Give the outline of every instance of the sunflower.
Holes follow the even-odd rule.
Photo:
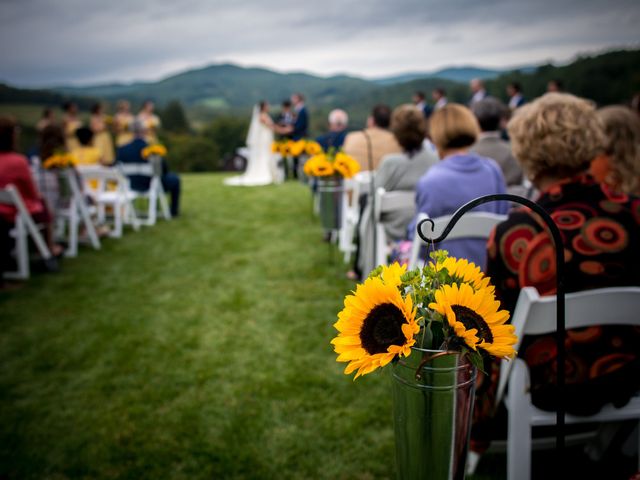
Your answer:
[[[280,153],[280,144],[277,142],[273,142],[271,146],[271,149],[272,153]]]
[[[337,361],[350,362],[344,370],[345,375],[357,371],[354,379],[371,372],[386,365],[398,355],[408,356],[411,352],[411,346],[415,344],[414,335],[420,331],[416,319],[416,313],[410,296],[403,297],[396,286],[385,284],[381,278],[374,277],[357,286],[356,291],[345,298],[344,308],[338,315],[338,321],[333,325],[339,332],[338,336],[331,341],[338,356]]]
[[[334,166],[335,170],[339,172],[344,178],[350,178],[354,176],[360,169],[359,164],[352,157],[342,152],[338,152],[335,157]]]
[[[469,347],[475,350],[479,348],[493,356],[501,358],[515,356],[515,351],[513,347],[517,340],[513,325],[504,325],[510,314],[505,310],[499,310],[500,304],[494,297],[493,292],[488,289],[480,289],[476,291],[467,283],[463,283],[459,286],[455,283],[451,285],[445,285],[435,292],[435,302],[429,304],[429,308],[434,310],[444,316],[456,335]]]
[[[485,276],[479,267],[465,259],[457,259],[454,257],[448,257],[442,262],[438,262],[436,269],[439,270],[445,267],[455,283],[470,283],[474,290],[485,289],[489,289],[492,293],[495,289],[490,283],[490,278]]]
[[[385,265],[383,266],[380,276],[385,284],[391,286],[399,287],[402,284],[401,277],[407,270],[407,265],[401,265],[397,262],[395,262],[389,266]]]
[[[303,168],[304,173],[309,176],[328,176],[333,175],[334,171],[333,165],[327,158],[324,154],[320,154],[312,157],[306,162]]]
[[[318,142],[312,141],[311,141],[306,144],[306,148],[305,148],[307,155],[315,155],[319,154],[323,152],[323,150],[321,146]]]
[[[146,159],[150,156],[155,155],[163,157],[166,156],[167,152],[166,148],[162,145],[158,144],[154,144],[146,147],[142,150],[142,157]]]
[[[305,150],[306,145],[306,141],[303,139],[299,139],[301,140],[293,141],[289,141],[287,147],[288,145],[288,150],[290,154],[294,157],[297,157],[301,155]]]

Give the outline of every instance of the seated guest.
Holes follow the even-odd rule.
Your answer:
[[[126,163],[146,163],[147,161],[142,155],[143,150],[148,144],[145,139],[147,132],[144,124],[136,120],[133,124],[132,129],[134,136],[133,141],[128,144],[118,148],[116,154],[116,158],[117,162]],[[177,217],[179,214],[179,205],[181,188],[181,184],[179,176],[168,171],[168,166],[164,158],[162,160],[162,171],[161,180],[164,190],[169,193],[171,198],[170,209],[172,217]],[[149,189],[149,178],[134,175],[129,177],[131,189],[139,191],[145,191]]]
[[[450,103],[433,114],[430,121],[430,134],[440,156],[441,161],[428,170],[419,180],[416,189],[416,214],[425,213],[432,218],[453,214],[462,205],[482,195],[505,193],[506,187],[502,171],[495,161],[472,152],[470,148],[477,140],[480,130],[477,120],[470,110],[462,105]],[[437,247],[447,250],[452,256],[465,258],[484,269],[486,256],[486,242],[481,239],[453,239],[440,243]],[[503,214],[507,212],[508,206],[505,202],[493,202],[478,206],[473,210]],[[416,220],[411,223],[408,233],[411,240],[415,234]]]
[[[471,147],[470,151],[476,153],[481,156],[493,159],[497,162],[501,169],[506,183],[508,187],[521,185],[523,178],[522,170],[512,153],[509,143],[501,138],[500,127],[502,121],[507,115],[507,108],[501,101],[493,97],[488,97],[472,105],[472,110],[480,125],[481,131],[475,144]]]
[[[586,174],[591,161],[601,150],[604,140],[601,123],[591,102],[568,94],[551,93],[520,108],[507,125],[514,152],[525,172],[541,193],[537,201],[552,217],[562,232],[565,255],[564,285],[569,292],[616,286],[640,285],[640,254],[637,247],[640,243],[640,218],[637,214],[638,198],[615,193]],[[568,413],[591,415],[607,402],[623,405],[640,387],[640,333],[637,328],[620,326],[596,327],[567,331],[567,377],[564,395]],[[532,285],[543,295],[555,295],[556,269],[553,242],[540,217],[529,209],[519,208],[511,212],[507,220],[497,226],[488,244],[487,274],[492,278],[501,307],[513,312],[521,288]],[[518,355],[530,365],[532,403],[546,410],[555,410],[557,395],[554,388],[556,357],[549,345],[555,345],[555,335],[524,337]],[[485,379],[476,400],[475,427],[472,434],[472,449],[479,452],[486,448],[492,429],[489,421],[494,402],[495,384]]]
[[[42,168],[42,164],[45,160],[54,155],[59,153],[66,152],[66,140],[63,128],[54,124],[46,127],[40,132],[39,139],[39,146],[40,164],[33,164],[34,177],[38,190],[46,202],[50,212],[54,216],[60,199],[60,191],[58,174],[54,171],[50,171]]]
[[[423,149],[423,143],[427,130],[426,122],[422,111],[412,105],[403,105],[394,109],[391,121],[391,130],[402,149],[403,153],[391,154],[384,157],[376,173],[374,180],[376,190],[381,187],[388,191],[405,191],[414,192],[418,181],[424,173],[437,164],[438,158],[434,151]],[[369,271],[376,267],[373,263],[373,227],[370,220],[371,214],[370,203],[363,211],[359,230],[360,238],[359,267],[361,274],[368,275]],[[413,208],[409,213],[399,212],[392,218],[383,218],[386,233],[389,240],[395,241],[403,239],[408,225],[413,217]]]
[[[597,115],[603,123],[605,136],[604,152],[591,163],[590,172],[598,182],[604,182],[616,190],[629,194],[640,195],[640,118],[630,108],[623,106],[609,106],[598,110]]]
[[[93,144],[94,135],[91,129],[86,127],[81,127],[75,132],[80,146],[72,152],[76,158],[78,166],[99,165],[103,162],[103,157],[101,151],[96,147]]]
[[[324,151],[327,151],[331,148],[338,149],[342,147],[347,134],[348,116],[344,110],[334,109],[329,114],[328,118],[329,128],[329,132],[316,138],[316,141],[320,144]]]
[[[46,226],[46,239],[51,253],[55,256],[62,254],[63,250],[61,246],[54,243],[52,215],[44,200],[40,195],[33,180],[27,158],[20,154],[16,153],[16,149],[18,132],[16,123],[13,119],[6,117],[0,117],[0,189],[13,184],[20,194],[27,209],[35,222]],[[8,224],[13,225],[15,221],[16,207],[0,204],[0,215]]]
[[[343,146],[343,151],[357,160],[360,165],[362,171],[375,170],[377,169],[383,157],[390,154],[400,153],[402,150],[394,135],[389,129],[391,118],[391,109],[386,105],[379,104],[375,106],[367,120],[367,127],[363,130],[347,134]]]

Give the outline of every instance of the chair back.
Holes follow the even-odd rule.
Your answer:
[[[388,240],[386,234],[384,223],[384,216],[389,214],[405,212],[407,217],[411,216],[415,210],[415,191],[387,191],[381,187],[376,190],[376,199],[374,207],[374,214],[376,238],[375,246],[376,250],[375,255],[376,261],[376,265],[386,264],[388,259]]]
[[[447,240],[463,238],[474,239],[488,239],[493,228],[499,223],[506,220],[507,216],[488,212],[468,212],[460,218],[448,235]],[[416,232],[413,239],[409,268],[410,269],[417,267],[420,259],[420,252],[423,246],[427,245]],[[431,235],[434,238],[438,237],[444,230],[452,217],[452,215],[438,217],[433,219],[434,225],[434,229]],[[417,218],[416,225],[430,217],[424,213],[420,213]],[[423,231],[427,234],[429,226],[423,227]]]
[[[640,287],[611,287],[566,294],[565,299],[565,324],[567,329],[587,327],[598,325],[633,325],[640,326]],[[514,348],[518,349],[525,335],[536,335],[552,333],[556,331],[556,307],[557,299],[555,295],[541,297],[535,287],[525,287],[520,292],[511,322],[514,326],[518,341]],[[512,366],[513,362],[509,362],[501,368],[497,398],[497,402],[501,401]]]

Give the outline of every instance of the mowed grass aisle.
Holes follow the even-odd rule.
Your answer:
[[[354,382],[343,374],[329,343],[334,334],[333,324],[345,293],[354,286],[345,279],[337,253],[332,265],[317,219],[312,217],[309,190],[297,183],[252,189],[223,187],[221,175],[184,175],[183,217],[137,233],[127,232],[122,240],[106,240],[101,251],[82,250],[78,259],[66,260],[59,275],[38,274],[20,290],[0,293],[0,478],[178,478],[353,479],[388,478],[395,474],[388,371]]]

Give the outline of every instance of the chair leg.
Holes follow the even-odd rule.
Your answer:
[[[113,205],[114,225],[114,229],[112,233],[111,231],[111,236],[115,238],[121,238],[123,231],[123,224],[122,213],[123,205],[119,203],[115,203]]]
[[[81,220],[86,230],[87,234],[94,249],[98,250],[101,247],[100,242],[88,209],[83,199],[77,200],[78,208],[80,214]]]
[[[161,211],[164,219],[169,220],[172,218],[166,196],[166,194],[160,182],[158,186],[158,191],[157,195],[159,200],[160,206]]]
[[[507,468],[507,480],[529,480],[531,476],[532,428],[530,422],[532,414],[531,409],[530,396],[527,392],[528,388],[528,372],[526,364],[521,359],[516,359],[509,385],[509,394],[506,400],[508,412]]]
[[[17,276],[20,279],[28,279],[30,276],[30,269],[28,247],[28,238],[25,225],[21,218],[17,216],[16,221],[16,253],[18,269]]]
[[[76,257],[78,253],[78,231],[79,227],[78,210],[76,202],[72,199],[69,206],[68,244],[65,254],[66,257]]]

